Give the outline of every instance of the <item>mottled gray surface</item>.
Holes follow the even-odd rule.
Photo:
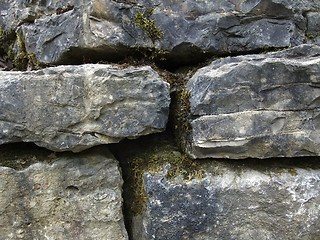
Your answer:
[[[307,16],[307,31],[306,35],[311,39],[311,42],[316,42],[314,43],[320,44],[320,13],[319,11],[317,12],[308,12],[306,16]]]
[[[34,20],[51,15],[56,14],[57,9],[69,6],[81,6],[87,5],[92,1],[88,0],[67,0],[63,1],[49,0],[42,0],[38,1],[28,0],[18,0],[12,1],[4,0],[0,0],[0,23],[6,30],[15,29],[22,24],[26,24],[34,22]]]
[[[274,168],[271,163],[260,166],[256,163],[252,166],[246,162],[229,164],[212,160],[204,166],[204,178],[190,181],[181,180],[182,175],[171,181],[165,178],[165,171],[158,173],[146,172],[144,176],[144,186],[147,193],[147,204],[142,216],[136,216],[133,220],[134,240],[179,240],[183,239],[202,240],[254,240],[258,239],[265,240],[301,240],[320,239],[320,210],[319,206],[320,174],[319,168],[311,169],[306,166],[296,167],[284,167]]]
[[[260,158],[291,156],[311,156],[320,154],[320,127],[319,123],[320,103],[320,47],[313,45],[302,45],[298,47],[275,53],[241,56],[216,60],[206,67],[199,70],[188,82],[187,88],[191,93],[191,113],[190,120],[192,128],[190,155],[196,158],[214,157],[237,158],[255,157]]]
[[[6,167],[0,167],[0,236],[0,240],[34,239],[50,239],[63,240],[67,239],[96,240],[124,240],[128,239],[123,220],[122,209],[122,179],[118,163],[108,151],[95,150],[79,154],[67,154],[51,159],[51,163],[36,163],[23,170],[19,171]]]
[[[62,66],[29,72],[0,72],[0,144],[19,141],[34,142],[38,145],[57,151],[80,151],[98,144],[115,143],[124,138],[136,138],[140,136],[162,131],[166,128],[168,117],[170,100],[169,91],[169,84],[162,81],[158,74],[149,67],[128,68],[122,69],[116,66],[95,64],[75,66]]]
[[[9,2],[0,0],[1,14],[0,23],[8,29],[17,27],[25,39],[27,51],[34,52],[39,60],[47,63],[81,61],[83,56],[96,60],[102,59],[117,60],[131,53],[132,48],[139,47],[154,47],[170,52],[166,57],[169,62],[180,65],[198,62],[206,53],[213,54],[225,54],[231,52],[253,51],[273,47],[286,47],[301,44],[306,39],[305,34],[308,29],[313,32],[319,30],[311,12],[318,13],[320,8],[320,2],[309,0],[258,0],[252,1],[234,0],[212,1],[195,0],[179,1],[113,0],[104,0],[86,1],[67,1],[51,4],[51,1],[33,1],[29,3],[22,1]],[[163,30],[163,37],[159,39],[150,39],[146,33],[133,23],[137,10],[141,12],[154,8],[154,12],[151,17],[158,28]],[[58,15],[55,12],[55,8],[74,4],[74,9]]]

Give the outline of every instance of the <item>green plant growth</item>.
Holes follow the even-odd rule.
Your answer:
[[[16,35],[14,31],[6,32],[0,25],[0,57],[7,67],[8,68],[12,68],[12,61],[14,58],[13,47],[16,37]]]
[[[160,141],[161,146],[156,143],[147,146],[145,150],[131,156],[133,160],[130,160],[129,173],[129,181],[132,189],[130,198],[132,201],[130,204],[130,211],[134,213],[134,215],[141,215],[147,199],[147,193],[145,192],[143,180],[145,173],[156,174],[164,174],[162,173],[164,167],[168,166],[164,177],[173,182],[177,177],[181,181],[189,181],[193,179],[197,179],[201,180],[204,176],[203,165],[204,161],[191,160],[186,154],[179,153],[177,148],[173,147],[172,144],[168,145]]]
[[[153,60],[157,59],[161,59],[161,57],[165,57],[166,54],[168,54],[168,51],[158,49],[154,47],[150,47],[146,49],[143,54],[144,54],[144,57],[149,59],[153,61]]]
[[[3,29],[1,25],[0,28],[0,53],[3,54],[8,54],[9,51],[13,44],[15,39],[15,35],[14,31],[12,31],[8,32]]]
[[[316,39],[320,36],[320,32],[315,33],[313,34],[309,32],[308,32],[304,35],[308,38],[313,42],[316,42]]]
[[[20,49],[20,53],[15,56],[13,62],[15,67],[14,70],[22,70],[20,71],[27,70],[35,70],[40,69],[47,66],[47,65],[38,61],[34,54],[35,53],[28,53],[26,49],[25,44],[21,36],[17,32],[17,42]]]
[[[138,9],[137,11],[137,15],[135,16],[135,20],[132,22],[135,24],[145,31],[148,36],[152,41],[153,42],[156,40],[161,39],[163,36],[163,31],[155,25],[155,20],[151,19],[151,15],[153,14],[154,10],[154,8],[149,10],[145,10],[142,12],[141,13]]]
[[[190,105],[190,99],[191,91],[187,91],[185,86],[183,86],[180,90],[176,91],[172,98],[171,121],[173,124],[174,131],[178,146],[185,152],[187,152],[188,145],[189,147],[190,145],[190,135],[192,128],[189,119],[191,106]]]
[[[47,66],[47,65],[38,61],[33,53],[28,53],[26,49],[25,44],[20,34],[13,31],[5,31],[0,25],[0,57],[5,61],[11,64],[7,65],[11,65],[9,69],[13,68],[13,70],[30,70],[39,69]],[[16,41],[19,48],[19,52],[16,56],[14,49],[14,45]]]

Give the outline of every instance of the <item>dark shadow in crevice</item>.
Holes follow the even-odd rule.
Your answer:
[[[143,207],[139,206],[146,203],[143,198],[148,196],[139,192],[143,186],[139,185],[142,181],[138,185],[134,175],[138,173],[141,177],[144,170],[148,171],[151,162],[155,156],[160,157],[153,163],[162,165],[166,162],[170,162],[170,159],[158,160],[163,156],[168,158],[168,152],[174,152],[179,154],[183,154],[179,148],[175,138],[172,132],[172,125],[169,121],[167,130],[163,133],[153,134],[133,140],[126,139],[116,144],[112,144],[108,146],[113,154],[119,162],[122,170],[122,174],[124,182],[123,187],[123,197],[124,201],[123,210],[125,224],[130,240],[138,240],[133,238],[133,223],[134,217],[143,215]],[[281,158],[255,159],[251,158],[238,160],[230,159],[211,159],[187,160],[194,162],[197,169],[215,169],[215,166],[220,166],[224,169],[228,169],[233,172],[241,174],[242,170],[251,170],[260,172],[264,174],[290,174],[293,178],[299,174],[298,168],[306,170],[320,170],[320,157],[298,157],[296,158]],[[189,171],[193,164],[188,164]],[[140,165],[136,164],[137,158]],[[138,158],[146,158],[143,160]]]
[[[58,153],[53,152],[49,150],[38,146],[33,143],[20,142],[18,143],[12,143],[0,145],[0,166],[12,168],[16,170],[22,170],[27,168],[31,165],[39,162],[50,163],[56,158]]]

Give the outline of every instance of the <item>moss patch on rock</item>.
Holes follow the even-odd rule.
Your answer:
[[[151,15],[153,14],[154,10],[154,8],[151,9],[148,9],[141,12],[138,10],[134,20],[133,23],[140,27],[148,36],[152,41],[153,42],[156,40],[161,39],[163,36],[163,31],[155,25],[155,20],[151,19]]]
[[[5,67],[6,70],[16,70],[20,71],[31,70],[37,70],[48,66],[47,64],[39,62],[33,53],[28,53],[25,46],[24,40],[20,34],[13,31],[5,31],[1,26],[0,28],[0,62],[2,67]],[[17,49],[14,48],[19,48]]]
[[[0,59],[1,67],[3,67],[6,69],[10,69],[13,67],[12,63],[13,57],[14,59],[13,47],[16,37],[16,35],[14,31],[9,31],[11,32],[5,31],[0,25]]]
[[[17,41],[20,51],[14,58],[13,60],[14,66],[14,70],[18,70],[22,71],[29,70],[37,70],[48,66],[46,64],[39,62],[33,53],[28,53],[26,49],[24,41],[22,37],[18,32],[17,34]]]
[[[204,173],[203,166],[205,161],[201,160],[192,160],[185,154],[181,153],[176,145],[172,134],[168,132],[164,132],[164,133],[147,136],[134,140],[125,140],[117,144],[111,145],[111,150],[116,157],[120,162],[123,173],[124,185],[124,197],[125,201],[124,206],[127,219],[125,223],[129,226],[132,216],[141,215],[146,204],[147,196],[144,187],[144,175],[146,172],[153,174],[163,171],[166,167],[166,178],[172,182],[177,177],[185,182],[195,178],[202,178]],[[126,229],[131,229],[130,226]]]
[[[0,146],[0,167],[8,167],[12,168],[16,170],[22,170],[28,167],[33,164],[40,162],[50,163],[54,159],[56,158],[57,153],[52,152],[48,150],[37,146],[31,143],[17,143],[13,144],[6,144]]]

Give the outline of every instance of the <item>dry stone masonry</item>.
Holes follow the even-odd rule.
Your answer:
[[[0,225],[1,239],[15,240],[22,239],[85,239],[91,240],[96,239],[112,239],[127,240],[128,236],[124,226],[122,211],[122,179],[118,163],[110,153],[100,149],[75,155],[66,154],[60,157],[53,157],[49,163],[36,163],[25,169],[19,171],[6,167],[0,167],[0,204],[1,212]]]
[[[0,144],[20,141],[31,142],[55,151],[80,151],[96,145],[119,142],[123,138],[136,138],[143,135],[163,131],[166,127],[168,117],[170,100],[169,93],[169,85],[162,80],[157,73],[149,67],[129,68],[121,69],[117,66],[92,64],[77,66],[62,66],[29,72],[12,72],[4,71],[0,72]]]
[[[199,70],[188,82],[187,90],[190,91],[192,138],[190,153],[194,158],[212,157],[217,158],[230,158],[234,159],[252,157],[259,158],[305,156],[320,156],[319,128],[320,70],[320,47],[312,45],[302,45],[284,51],[266,54],[241,56],[216,60],[206,67]]]
[[[320,166],[320,1],[314,0],[122,0],[9,1],[0,0],[0,240],[14,239],[149,240],[185,239],[206,240],[271,240],[301,240],[320,239],[319,196]],[[46,151],[46,157],[38,158],[39,152]],[[25,148],[32,154],[25,158]]]
[[[164,166],[164,170],[158,173],[146,172],[144,176],[144,187],[147,193],[147,202],[143,214],[133,218],[133,231],[134,239],[148,240],[155,239],[166,239],[179,240],[184,239],[205,240],[228,239],[259,239],[263,240],[274,239],[298,240],[303,239],[316,239],[320,238],[319,225],[320,221],[319,216],[320,211],[319,207],[320,199],[319,193],[320,173],[319,169],[308,169],[306,163],[294,167],[284,166],[280,170],[269,164],[262,164],[254,166],[248,162],[232,163],[234,164],[218,162],[212,160],[210,164],[204,165],[204,175],[202,179],[184,180],[179,177],[171,181],[166,177],[168,166]]]
[[[46,63],[77,62],[82,61],[83,55],[90,56],[91,61],[103,59],[112,60],[119,59],[132,53],[133,48],[147,48],[154,47],[164,52],[165,58],[173,64],[180,65],[195,63],[200,60],[206,55],[218,54],[237,53],[262,49],[296,46],[306,41],[319,41],[319,13],[320,5],[319,1],[303,0],[258,0],[254,1],[240,0],[206,1],[193,0],[181,1],[156,1],[137,0],[129,1],[125,0],[65,1],[10,1],[1,0],[0,4],[1,10],[0,25],[4,25],[6,29],[17,29],[25,41],[28,52],[34,53],[38,60]],[[145,11],[154,9],[151,19],[155,20],[156,27],[163,32],[163,37],[151,35],[154,29],[144,30],[134,23],[135,17],[138,13],[145,13],[145,18],[149,17]]]

